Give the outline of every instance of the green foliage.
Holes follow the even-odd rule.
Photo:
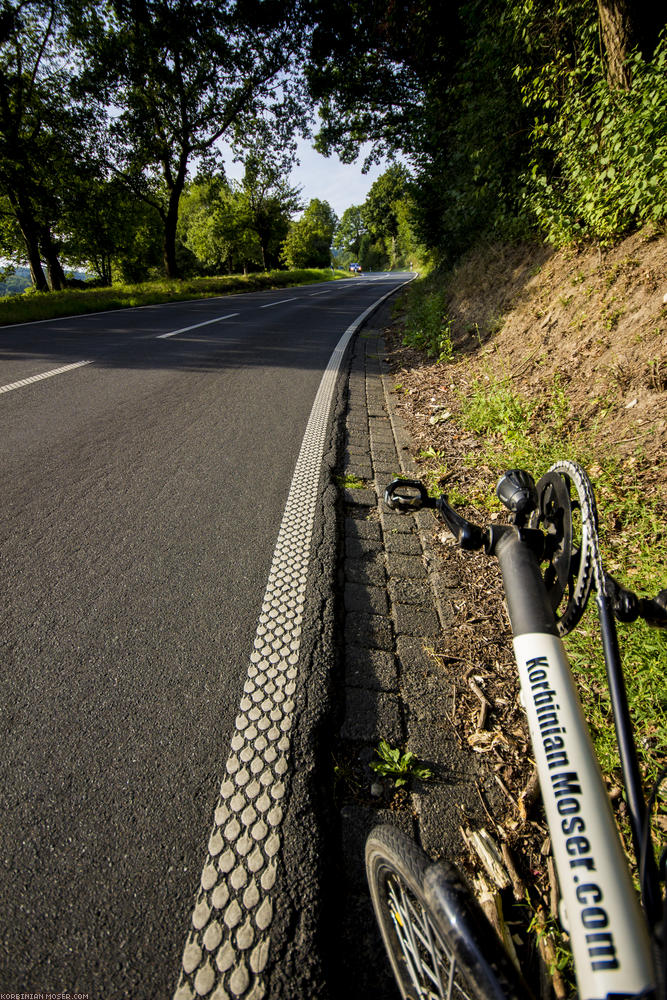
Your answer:
[[[582,431],[562,386],[556,383],[550,400],[545,400],[539,411],[505,380],[479,380],[472,393],[461,396],[461,425],[485,438],[482,464],[500,474],[505,468],[526,468],[537,478],[558,459],[570,457],[589,471],[595,490],[604,565],[623,585],[644,595],[652,595],[667,586],[667,535],[664,529],[665,499],[649,497],[633,474],[632,465],[611,453],[601,454]],[[648,784],[654,780],[667,751],[667,700],[664,694],[664,678],[667,667],[667,645],[664,635],[642,623],[617,626],[640,761]],[[605,775],[619,771],[618,749],[611,719],[604,660],[600,644],[596,609],[592,601],[581,624],[564,640],[583,695],[586,715],[590,722],[597,753]],[[493,482],[485,484],[491,495]],[[479,465],[479,452],[475,453],[475,463]]]
[[[326,201],[312,199],[300,219],[293,223],[283,245],[283,259],[289,268],[310,267],[325,267],[331,263],[331,246],[337,222],[336,215]]]
[[[338,485],[343,488],[352,489],[364,489],[366,485],[365,481],[353,474],[344,474],[346,475],[337,476],[336,479]]]
[[[645,223],[661,224],[667,217],[667,38],[663,37],[652,61],[647,63],[636,51],[629,62],[633,82],[629,91],[611,87],[605,78],[599,57],[588,54],[566,78],[564,91],[552,120],[536,122],[533,137],[537,153],[525,178],[527,208],[533,211],[541,229],[550,241],[556,244],[593,239],[608,244]]]
[[[402,752],[399,748],[393,748],[385,739],[381,739],[375,752],[379,760],[371,761],[369,766],[376,774],[393,779],[395,787],[399,788],[406,785],[414,778],[424,781],[433,778],[433,772],[427,767],[420,763],[414,754],[409,751]]]
[[[345,263],[359,259],[361,251],[362,241],[367,232],[366,224],[363,217],[362,206],[351,206],[345,210],[337,226],[333,241],[333,245],[336,250],[341,251],[349,258]]]
[[[453,356],[453,347],[451,337],[451,321],[447,316],[447,296],[444,288],[442,275],[438,272],[433,272],[424,279],[418,279],[409,286],[406,295],[406,314],[404,334],[404,343],[419,350],[424,350],[428,357],[434,358],[439,362],[450,361]]]
[[[408,156],[414,168],[412,230],[434,260],[451,263],[483,236],[519,240],[537,233],[557,244],[593,239],[609,243],[645,223],[662,225],[667,218],[667,40],[658,38],[665,16],[624,4],[621,11],[639,48],[626,51],[603,27],[609,4],[583,0],[494,0],[487,4],[463,0],[443,18],[436,0],[418,0],[406,18],[404,5],[396,3],[378,19],[376,7],[358,0],[332,0],[313,35],[310,89],[322,103],[323,126],[317,139],[322,150],[337,149],[344,159],[353,159],[364,141],[373,143],[371,158],[387,151]],[[383,249],[390,259],[396,234],[395,215],[385,211],[388,233],[382,234]]]
[[[337,277],[329,270],[302,269],[290,271],[283,270],[254,274],[196,278],[186,280],[162,279],[134,285],[117,283],[110,289],[82,289],[61,291],[47,295],[39,294],[14,295],[0,300],[0,325],[27,322],[64,316],[86,314],[106,310],[127,308],[173,301],[182,301],[266,289],[279,288],[331,280]]]
[[[462,409],[461,421],[465,427],[479,434],[490,434],[498,437],[509,446],[516,446],[524,442],[530,428],[534,407],[529,401],[511,388],[505,380],[488,380],[477,379],[469,393],[461,397]]]

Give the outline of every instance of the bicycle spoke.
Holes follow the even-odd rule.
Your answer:
[[[436,937],[426,911],[421,903],[413,897],[402,883],[393,876],[387,879],[387,898],[394,927],[406,964],[411,982],[420,1000],[450,1000],[454,997],[468,1000],[467,994],[456,979],[456,963],[452,955]]]

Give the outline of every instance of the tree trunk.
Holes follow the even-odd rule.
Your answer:
[[[168,181],[169,201],[164,224],[164,246],[163,250],[165,271],[167,278],[178,278],[180,275],[176,259],[176,237],[180,197],[184,188],[187,169],[187,156],[183,153],[180,159],[178,172],[170,185]],[[170,172],[167,167],[164,175],[170,180]]]
[[[58,253],[48,226],[43,226],[40,235],[40,243],[43,254],[47,264],[47,274],[49,287],[53,291],[62,290],[66,288],[66,278],[62,267],[58,258]]]
[[[174,191],[170,193],[169,207],[164,222],[164,233],[163,256],[165,273],[168,278],[176,278],[180,277],[176,260],[176,232],[178,217],[178,198],[174,199]]]
[[[37,291],[48,291],[49,287],[42,266],[41,257],[39,248],[38,231],[37,226],[31,216],[19,206],[13,204],[17,220],[26,248],[26,253],[30,271],[32,284]]]
[[[607,58],[607,80],[610,88],[629,90],[632,84],[632,78],[627,59],[633,44],[634,31],[630,4],[625,0],[598,0],[598,8],[602,38]]]

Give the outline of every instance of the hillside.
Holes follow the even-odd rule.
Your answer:
[[[667,238],[637,233],[610,251],[555,252],[543,247],[486,246],[469,255],[446,280],[447,296],[443,325],[451,329],[453,360],[436,363],[402,342],[411,312],[404,309],[385,333],[397,405],[408,426],[422,477],[438,491],[445,491],[464,514],[479,522],[503,516],[492,494],[501,469],[519,465],[540,476],[556,458],[573,458],[586,467],[596,488],[605,567],[642,595],[667,587],[667,331]],[[451,536],[433,521],[433,549],[460,582],[453,621],[433,653],[457,690],[449,720],[453,721],[460,739],[483,757],[504,792],[505,813],[489,817],[489,833],[511,850],[540,920],[555,912],[557,893],[547,833],[536,804],[530,752],[497,565],[483,555],[452,549]],[[648,791],[667,758],[667,707],[664,696],[667,638],[643,626],[625,626],[620,636],[642,770]],[[607,785],[631,856],[627,817],[592,606],[567,643]],[[652,822],[657,846],[664,846],[667,824],[664,803]],[[565,997],[571,987],[552,968],[555,996]],[[473,876],[479,867],[473,855],[457,859]],[[487,720],[480,724],[480,691],[487,704]],[[562,944],[556,936],[548,947],[557,950]]]
[[[488,246],[468,256],[448,278],[448,316],[452,322],[454,363],[446,366],[424,363],[424,358],[395,342],[394,362],[402,367],[401,380],[408,394],[406,405],[417,440],[435,447],[446,432],[418,419],[430,415],[434,405],[457,406],[457,396],[479,380],[486,383],[501,379],[536,406],[536,423],[557,386],[569,403],[570,419],[589,432],[598,448],[615,450],[633,465],[650,492],[666,499],[667,434],[667,302],[667,238],[639,232],[609,251],[553,251],[543,247]]]

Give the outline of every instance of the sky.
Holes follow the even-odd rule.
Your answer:
[[[327,201],[339,219],[347,207],[363,204],[373,183],[388,167],[388,163],[373,166],[366,174],[362,173],[362,166],[365,154],[363,150],[357,161],[352,165],[342,164],[335,154],[327,158],[316,152],[309,141],[301,139],[298,144],[297,156],[301,164],[294,168],[291,175],[291,183],[302,189],[301,196],[305,206],[313,198]],[[243,172],[242,165],[232,162],[230,158],[225,158],[225,172],[234,179],[240,179]]]

